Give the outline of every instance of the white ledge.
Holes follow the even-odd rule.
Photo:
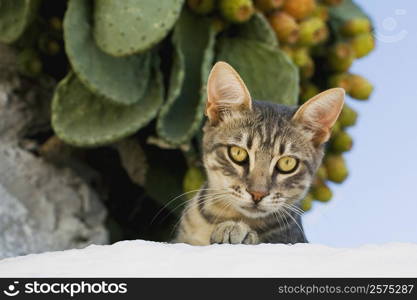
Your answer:
[[[178,244],[168,244],[137,240],[119,242],[113,245],[105,246],[90,246],[84,249],[51,252],[4,259],[0,261],[0,277],[417,277],[417,244],[404,244],[396,243],[381,245],[368,245],[357,248],[335,248],[314,244],[299,244],[293,245],[265,244],[253,246],[241,245],[216,245],[201,247]]]

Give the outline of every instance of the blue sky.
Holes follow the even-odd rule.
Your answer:
[[[304,216],[304,224],[309,241],[339,247],[351,247],[367,244],[378,244],[390,242],[417,242],[417,81],[417,0],[356,0],[372,18],[376,26],[377,49],[367,57],[360,59],[353,65],[352,72],[365,76],[375,85],[375,91],[371,99],[365,103],[348,98],[347,102],[361,114],[357,125],[349,130],[354,139],[354,149],[346,155],[351,176],[344,184],[333,186],[335,196],[328,204],[315,203],[313,209]]]

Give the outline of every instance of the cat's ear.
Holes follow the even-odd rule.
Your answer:
[[[222,114],[235,112],[245,110],[250,110],[252,106],[251,97],[247,88],[238,73],[228,64],[224,62],[217,62],[213,67],[210,73],[207,84],[207,94],[206,113],[211,123],[215,124],[222,119]]]
[[[325,91],[317,95],[306,102],[298,109],[293,117],[294,121],[301,123],[303,127],[313,132],[313,142],[317,145],[325,143],[329,138],[331,133],[331,129],[335,123],[344,105],[345,90],[341,88],[334,88]]]

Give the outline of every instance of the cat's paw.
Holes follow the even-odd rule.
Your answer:
[[[226,243],[231,244],[259,244],[259,239],[258,234],[254,231],[246,224],[242,222],[227,221],[218,224],[215,228],[211,236],[210,243],[213,244],[217,243],[220,244]]]

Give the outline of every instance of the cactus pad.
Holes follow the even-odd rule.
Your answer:
[[[254,14],[254,16],[247,22],[239,26],[238,36],[244,39],[256,40],[260,42],[263,42],[272,46],[278,46],[278,41],[275,34],[264,15],[258,12]]]
[[[145,125],[154,118],[163,100],[162,75],[158,72],[153,80],[150,81],[147,91],[144,96],[138,103],[128,106],[115,104],[102,97],[96,95],[90,92],[78,79],[73,73],[70,74],[60,82],[54,94],[52,106],[52,125],[57,135],[64,141],[70,144],[86,147],[93,146],[97,146],[111,143],[132,134]]]
[[[94,35],[97,45],[105,52],[110,55],[117,56],[124,56],[129,55],[147,50],[164,38],[171,29],[179,17],[184,0],[154,1],[156,0],[126,0],[122,1],[106,0],[95,0],[94,17]]]
[[[174,52],[174,64],[171,72],[170,85],[166,103],[161,110],[157,124],[157,128],[159,136],[171,144],[177,145],[185,142],[192,137],[195,132],[200,126],[203,116],[205,96],[205,86],[212,63],[213,57],[215,32],[210,23],[207,19],[188,13],[185,10],[175,27],[173,36]]]
[[[64,21],[64,34],[66,51],[73,69],[83,84],[96,94],[107,98],[117,104],[123,104],[127,105],[135,103],[139,101],[145,93],[150,73],[150,53],[145,53],[141,55],[136,55],[124,58],[117,58],[104,53],[95,45],[91,25],[89,22],[92,11],[92,2],[81,0],[70,0]]]
[[[0,42],[9,44],[14,42],[22,35],[30,21],[32,20],[39,1],[35,0],[0,0]]]
[[[257,41],[234,38],[223,38],[220,42],[217,60],[224,61],[232,65],[242,77],[254,99],[271,101],[271,102],[289,105],[296,105],[298,100],[299,86],[299,76],[297,68],[282,51],[275,47]]]

